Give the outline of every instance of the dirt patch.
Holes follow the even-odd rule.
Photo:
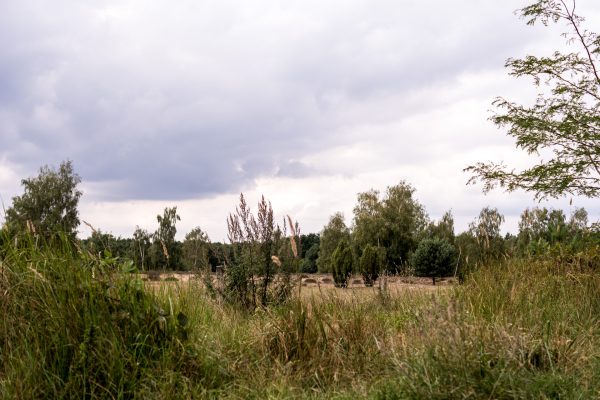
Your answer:
[[[311,291],[313,289],[329,291],[333,289],[348,292],[365,293],[369,293],[385,285],[389,291],[402,290],[434,290],[440,287],[455,285],[458,280],[452,277],[436,279],[436,285],[434,286],[430,278],[414,277],[384,276],[374,282],[372,287],[366,287],[360,276],[351,277],[349,281],[350,283],[348,289],[341,289],[335,288],[334,282],[330,274],[317,274],[293,274],[291,280],[294,286],[300,285]],[[146,286],[151,287],[159,287],[165,285],[177,285],[186,284],[194,282],[203,282],[199,275],[189,272],[173,272],[152,271],[138,274],[138,277],[145,282]],[[213,274],[213,279],[216,279],[217,274]]]

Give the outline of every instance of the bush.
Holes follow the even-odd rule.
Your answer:
[[[332,270],[334,282],[336,287],[346,288],[350,277],[352,273],[353,257],[351,248],[344,242],[341,242],[332,255]]]
[[[373,284],[378,278],[381,267],[381,258],[377,248],[369,244],[367,244],[360,259],[360,271],[363,277],[364,282],[366,286],[373,286]]]
[[[318,243],[311,246],[307,251],[305,256],[302,260],[300,272],[305,273],[316,273],[318,269],[316,260],[317,261],[319,253],[319,245]]]
[[[421,241],[412,256],[412,263],[418,276],[423,276],[432,278],[434,286],[436,277],[443,277],[451,274],[456,262],[456,251],[454,247],[444,239],[434,238]]]

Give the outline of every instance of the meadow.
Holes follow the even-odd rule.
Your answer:
[[[453,399],[484,398],[563,399],[600,398],[600,277],[597,272],[551,259],[512,259],[482,267],[467,276],[464,283],[419,288],[325,289],[295,285],[293,295],[284,303],[248,311],[212,298],[199,280],[172,281],[150,289],[138,275],[119,272],[119,266],[88,254],[65,240],[62,246],[40,247],[32,239],[2,246],[0,301],[3,317],[0,324],[1,345],[0,390],[1,398],[116,398],[162,399],[221,398]]]

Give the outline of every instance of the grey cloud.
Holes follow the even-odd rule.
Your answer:
[[[498,6],[497,1],[445,3],[431,2],[341,2],[322,11],[322,2],[307,2],[306,8],[280,7],[266,0],[253,5],[225,2],[221,4],[186,2],[174,6],[168,3],[106,3],[124,11],[114,19],[97,16],[111,13],[92,4],[81,4],[72,9],[60,0],[51,10],[37,1],[10,2],[0,20],[0,44],[7,50],[0,52],[0,107],[17,127],[17,139],[1,146],[0,152],[12,162],[36,167],[70,157],[85,180],[119,182],[119,193],[110,194],[116,199],[179,199],[233,191],[263,175],[302,177],[320,173],[295,160],[321,149],[345,143],[343,114],[330,99],[337,96],[350,103],[363,103],[390,93],[396,96],[453,79],[467,69],[495,68],[512,49],[522,47],[522,40],[512,29],[522,24],[509,13],[520,4]],[[29,18],[24,18],[29,8],[37,9]],[[56,8],[56,18],[44,17],[44,10],[51,16]]]

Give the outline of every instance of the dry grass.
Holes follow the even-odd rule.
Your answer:
[[[226,398],[370,398],[375,399],[600,398],[600,275],[590,271],[567,271],[556,263],[512,261],[476,271],[463,285],[448,284],[436,286],[415,278],[388,278],[386,291],[359,285],[346,289],[334,288],[325,275],[296,276],[295,297],[283,304],[248,311],[212,300],[203,287],[202,281],[177,273],[177,281],[142,282],[139,276],[115,274],[99,269],[100,263],[71,252],[47,254],[33,248],[15,250],[3,259],[1,308],[4,316],[0,325],[2,367],[0,371],[0,397],[5,398]]]

